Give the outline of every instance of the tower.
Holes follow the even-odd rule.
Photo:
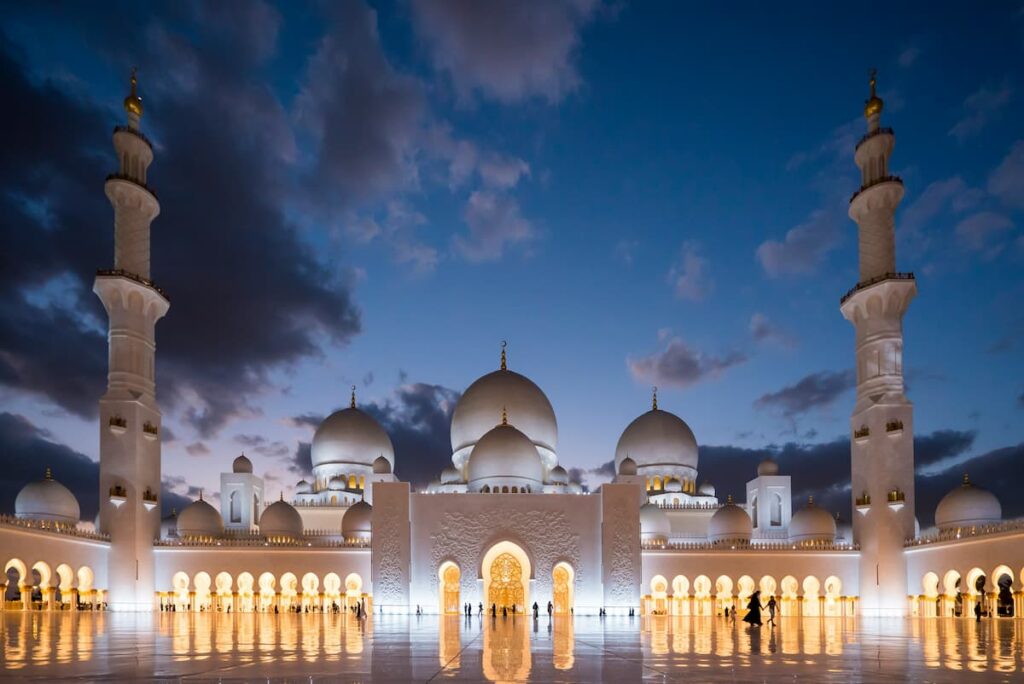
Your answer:
[[[169,310],[169,300],[150,278],[150,225],[161,209],[156,196],[146,183],[147,170],[153,159],[152,145],[138,128],[143,111],[133,70],[130,93],[124,101],[128,125],[114,128],[113,141],[120,169],[106,178],[105,191],[114,209],[115,246],[114,269],[97,271],[93,290],[101,300],[109,318],[108,388],[99,401],[100,425],[100,531],[110,535],[111,545],[108,565],[109,605],[112,610],[152,610],[154,605],[154,539],[159,535],[161,470],[160,447],[161,414],[155,396],[155,323]]]
[[[854,507],[853,540],[861,545],[860,576],[861,612],[866,615],[902,615],[906,613],[907,580],[903,541],[914,536],[914,469],[912,405],[905,396],[902,357],[902,319],[917,290],[913,274],[895,271],[895,211],[904,194],[903,181],[889,172],[888,163],[895,141],[893,130],[879,126],[884,102],[875,94],[876,77],[872,71],[869,97],[864,109],[868,132],[856,146],[855,161],[862,173],[862,186],[850,199],[849,216],[858,224],[860,275],[858,283],[841,299],[841,313],[855,326],[856,403],[850,419],[852,495]]]

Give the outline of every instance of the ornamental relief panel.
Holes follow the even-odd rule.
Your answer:
[[[409,580],[403,561],[408,557],[408,550],[402,548],[402,541],[405,537],[405,528],[407,523],[400,511],[393,508],[382,507],[374,509],[372,545],[374,574],[373,580],[374,584],[375,601],[383,603],[405,603],[408,599],[407,595]]]

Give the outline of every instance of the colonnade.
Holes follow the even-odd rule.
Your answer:
[[[46,561],[36,561],[30,565],[21,559],[13,557],[5,563],[4,574],[0,579],[0,611],[11,610],[93,610],[100,609],[105,605],[106,591],[94,587],[95,574],[90,566],[80,566],[76,572],[69,564],[62,563],[53,568]]]
[[[792,576],[786,576],[778,583],[773,576],[764,576],[757,583],[751,576],[743,575],[734,583],[731,577],[722,575],[713,583],[707,575],[700,575],[691,582],[686,576],[676,575],[670,584],[664,576],[657,575],[650,580],[650,592],[642,597],[641,613],[647,615],[708,616],[731,614],[741,617],[745,615],[750,597],[756,589],[760,591],[760,604],[765,607],[773,596],[777,607],[777,615],[785,617],[850,617],[856,614],[858,597],[842,595],[842,582],[838,577],[830,576],[822,583],[814,576],[806,576],[802,583]]]
[[[363,611],[372,611],[372,597],[363,591],[363,578],[357,573],[349,573],[343,581],[337,573],[327,573],[322,579],[315,573],[306,573],[300,578],[290,571],[278,576],[266,571],[257,577],[246,571],[235,577],[225,571],[212,576],[206,572],[199,572],[190,577],[187,573],[179,571],[173,575],[171,589],[157,592],[157,601],[161,611],[186,612],[328,612],[352,609],[359,605]]]

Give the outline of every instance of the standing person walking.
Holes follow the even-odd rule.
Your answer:
[[[753,626],[762,626],[760,596],[760,591],[754,591],[750,598],[747,608],[749,609],[743,620]]]
[[[776,600],[774,594],[769,600],[767,606],[769,613],[769,617],[768,622],[773,628],[775,625],[775,618],[777,606]]]

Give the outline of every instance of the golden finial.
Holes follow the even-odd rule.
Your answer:
[[[963,485],[969,485],[971,484],[969,478],[968,473],[965,472],[963,476]]]
[[[170,516],[172,517],[176,517],[176,507],[172,507],[172,510]]]
[[[864,112],[866,119],[880,114],[883,109],[883,102],[876,93],[877,69],[872,68],[870,72],[870,97],[866,102]]]
[[[52,480],[52,474],[50,466],[47,466],[45,469],[44,479],[47,480]]]
[[[124,108],[130,114],[134,114],[140,118],[143,113],[142,99],[137,93],[137,80],[136,69],[134,66],[131,71],[130,84],[131,89],[129,94],[124,101]]]
[[[727,505],[731,505],[735,502],[733,502],[733,498],[731,494],[727,495]]]
[[[283,503],[283,490],[280,490],[279,495],[279,501],[282,501]]]
[[[508,421],[507,408],[508,407],[504,406],[502,408],[502,416],[501,421],[502,419],[502,425],[508,425]]]
[[[654,385],[652,392],[652,410],[658,410],[657,395],[658,388]]]
[[[202,487],[199,491],[199,501],[203,501],[203,490]]]
[[[356,385],[351,385],[351,393],[350,408],[356,408]]]
[[[809,495],[808,498],[808,506],[813,506],[814,504],[814,499],[813,495]]]
[[[507,341],[503,340],[501,344],[501,353],[500,370],[507,370],[507,360],[506,353]]]

